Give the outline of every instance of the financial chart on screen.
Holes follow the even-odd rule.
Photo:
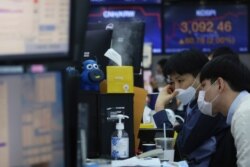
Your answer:
[[[1,0],[0,3],[0,56],[13,55],[31,54],[58,53],[67,53],[69,49],[69,33],[70,11],[70,0]]]
[[[64,135],[62,98],[61,75],[58,73],[48,73],[44,74],[1,75],[0,78],[0,156],[0,167],[65,167],[64,152],[64,142],[63,135]]]
[[[164,30],[165,53],[173,53],[178,52],[185,49],[192,48],[196,48],[201,50],[204,52],[209,52],[214,49],[221,46],[227,46],[233,49],[235,52],[240,53],[249,52],[248,31],[248,9],[246,5],[232,5],[219,5],[197,6],[184,6],[180,5],[172,6],[167,6],[164,11]]]

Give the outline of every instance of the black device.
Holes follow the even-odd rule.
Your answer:
[[[1,28],[3,31],[1,32],[0,49],[0,64],[30,64],[46,62],[54,60],[58,62],[58,60],[75,60],[81,53],[83,46],[84,33],[86,29],[88,11],[89,9],[89,0],[63,0],[56,2],[49,2],[44,3],[43,1],[33,0],[35,1],[20,1],[22,2],[13,1],[9,3],[0,2],[1,7],[5,10],[4,14],[1,14]]]
[[[0,116],[1,132],[0,145],[1,155],[5,157],[1,161],[1,166],[7,167],[18,166],[29,167],[34,166],[63,167],[70,166],[69,158],[66,149],[69,143],[66,142],[65,138],[66,134],[65,117],[67,112],[63,104],[63,99],[64,93],[62,76],[60,72],[45,72],[47,73],[35,74],[30,73],[24,74],[5,74],[0,76]]]
[[[94,30],[95,29],[111,29],[113,30],[111,47],[121,55],[122,59],[122,64],[124,65],[128,65],[133,66],[134,70],[134,73],[139,73],[141,72],[142,52],[143,48],[144,32],[145,23],[140,21],[120,22],[115,22],[109,21],[111,22],[93,23],[89,23],[88,25],[88,29]]]
[[[96,60],[97,64],[98,62],[99,67],[104,73],[106,76],[106,67],[109,63],[109,59],[108,58],[104,56],[105,52],[111,47],[112,34],[112,30],[98,29],[100,30],[89,30],[86,32],[84,46],[84,53],[82,53],[80,60],[91,59]]]

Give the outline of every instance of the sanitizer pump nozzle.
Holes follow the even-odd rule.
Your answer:
[[[120,114],[119,113],[116,117],[118,118],[118,123],[116,123],[116,128],[118,131],[118,137],[122,137],[122,131],[124,128],[124,122],[123,124],[122,119],[129,118],[128,116]]]
[[[116,131],[112,134],[111,141],[111,155],[113,159],[121,159],[128,158],[129,154],[129,137],[127,133],[127,132],[124,131],[124,122],[123,124],[122,119],[129,118],[128,116],[121,114],[119,114],[114,117],[118,119],[118,123],[116,123]]]

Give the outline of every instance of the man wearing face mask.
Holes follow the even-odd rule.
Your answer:
[[[198,105],[201,112],[212,117],[213,117],[219,113],[226,117],[227,124],[231,126],[231,132],[234,140],[234,144],[237,152],[237,167],[250,167],[250,135],[249,131],[250,123],[250,96],[249,92],[250,88],[250,71],[239,61],[235,61],[235,58],[231,57],[218,57],[207,64],[202,70],[200,76],[201,85],[202,89],[199,93],[198,101]]]
[[[155,111],[160,111],[164,110],[164,106],[167,104],[175,97],[184,105],[185,118],[185,122],[179,127],[179,133],[177,138],[176,147],[176,156],[175,161],[186,159],[191,167],[204,167],[209,166],[212,155],[216,152],[217,136],[223,129],[227,127],[225,120],[221,115],[212,118],[201,113],[198,108],[197,102],[198,90],[200,86],[199,79],[199,73],[202,68],[208,61],[207,57],[202,53],[193,49],[188,51],[183,51],[177,54],[170,57],[168,61],[168,67],[166,71],[164,71],[166,75],[169,75],[171,80],[174,84],[175,89],[174,92],[168,84],[160,93],[157,99],[155,107]]]

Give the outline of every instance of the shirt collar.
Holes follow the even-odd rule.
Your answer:
[[[231,125],[232,118],[236,109],[237,109],[241,102],[244,97],[249,94],[247,91],[241,91],[237,97],[235,98],[230,107],[227,115],[227,119],[226,121],[228,125]]]
[[[190,114],[193,109],[194,111],[194,108],[198,106],[197,103],[197,98],[196,98],[192,100],[191,101],[190,103],[186,105],[186,111],[188,115]]]

